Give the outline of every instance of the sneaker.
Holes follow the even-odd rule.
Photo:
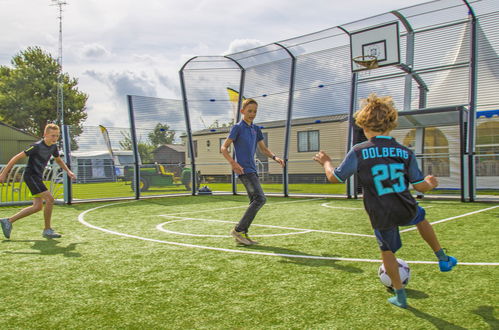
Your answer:
[[[451,256],[448,256],[448,261],[439,261],[439,267],[441,272],[446,272],[451,271],[453,267],[457,265],[457,259]]]
[[[235,230],[235,228],[230,231],[230,235],[235,239],[237,243],[244,245],[252,245],[252,242],[247,238],[247,234],[243,232],[239,232]]]
[[[251,244],[252,245],[258,245],[259,243],[259,242],[252,239],[251,239],[247,233],[244,233],[243,235]]]
[[[10,235],[12,230],[12,224],[7,217],[2,219],[0,219],[0,222],[4,236],[8,239],[10,239]]]
[[[53,229],[49,228],[50,229],[45,229],[42,234],[43,237],[48,238],[59,238],[63,236],[59,234],[54,231]]]
[[[408,308],[406,295],[405,290],[403,293],[399,293],[392,297],[388,298],[388,302],[398,307],[406,309],[407,308]]]

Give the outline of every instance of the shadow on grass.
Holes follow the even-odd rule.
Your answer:
[[[345,271],[351,273],[363,273],[363,270],[359,268],[343,264],[341,260],[335,260],[313,259],[315,256],[304,253],[300,251],[293,250],[280,247],[267,246],[261,245],[255,245],[246,247],[246,248],[253,250],[260,251],[268,251],[279,254],[285,254],[281,257],[285,258],[282,262],[312,267],[331,267],[341,271]],[[332,258],[337,257],[341,257],[333,255],[323,254],[322,257]],[[285,256],[286,254],[291,255],[300,255],[304,256],[303,258],[297,257],[289,257]]]
[[[429,295],[422,291],[411,289],[405,288],[406,293],[408,298],[415,299],[424,299],[429,298]],[[387,292],[388,292],[392,294],[394,293],[394,289],[388,287],[386,288]]]
[[[428,321],[432,323],[437,329],[461,329],[465,330],[466,328],[461,327],[449,322],[445,320],[431,315],[421,311],[413,307],[409,306],[407,309],[417,317]]]
[[[25,243],[35,243],[29,248],[40,252],[20,252],[4,251],[4,253],[13,254],[20,254],[43,255],[62,255],[65,257],[79,257],[82,255],[78,252],[74,251],[77,245],[83,243],[71,243],[65,247],[59,246],[60,242],[56,240],[50,239],[45,240],[16,240],[4,241],[1,243],[14,243],[18,242]]]
[[[494,317],[493,313],[495,308],[491,306],[479,306],[478,308],[472,311],[474,313],[480,316],[484,319],[484,321],[488,323],[491,329],[499,329],[499,321],[498,319]]]

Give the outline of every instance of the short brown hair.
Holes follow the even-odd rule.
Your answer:
[[[247,98],[249,99],[245,99],[242,103],[242,109],[243,109],[247,106],[251,104],[254,104],[258,106],[258,105],[257,101],[251,98]]]
[[[59,126],[55,124],[51,123],[50,123],[46,125],[44,129],[44,134],[47,134],[48,130],[60,130]]]
[[[398,114],[391,96],[378,96],[374,93],[371,93],[366,99],[362,100],[362,108],[355,113],[355,122],[359,127],[368,129],[375,132],[384,132],[393,130],[397,126]]]

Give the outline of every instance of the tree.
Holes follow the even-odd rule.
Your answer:
[[[161,124],[159,121],[152,132],[148,134],[148,136],[151,145],[157,147],[161,145],[168,144],[172,144],[175,139],[175,131],[168,130],[171,128],[166,124]]]
[[[221,128],[230,127],[234,125],[234,119],[229,120],[231,121],[220,123],[218,119],[216,120],[207,128],[212,129]]]
[[[53,57],[39,47],[29,47],[15,56],[11,59],[12,68],[0,65],[0,118],[6,123],[38,136],[42,136],[46,123],[57,121],[57,96],[58,78],[62,68]],[[73,133],[78,135],[82,130],[82,123],[87,117],[85,105],[89,95],[77,90],[78,79],[69,77],[67,73],[62,73],[64,108],[64,123],[73,126]]]
[[[142,164],[146,164],[153,163],[153,157],[152,153],[155,147],[147,143],[141,142],[139,140],[137,144],[139,156],[141,160]],[[132,141],[130,132],[126,132],[120,131],[123,138],[119,143],[122,150],[133,150],[132,145]]]

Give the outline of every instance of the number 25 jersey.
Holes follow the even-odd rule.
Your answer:
[[[369,215],[372,227],[381,230],[385,230],[395,226],[407,224],[415,217],[417,203],[409,190],[409,184],[416,184],[425,180],[418,167],[415,156],[411,150],[399,144],[391,136],[376,136],[365,142],[355,145],[349,152],[342,163],[333,173],[342,183],[354,173],[358,173],[358,178],[363,190],[364,206]]]

